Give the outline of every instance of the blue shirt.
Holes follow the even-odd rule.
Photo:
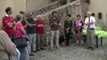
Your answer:
[[[26,30],[27,34],[32,34],[36,33],[36,29],[35,26],[29,27],[31,26],[27,26]],[[31,24],[35,24],[35,22],[33,18],[27,18],[27,21]]]

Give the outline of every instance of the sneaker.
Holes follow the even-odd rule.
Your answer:
[[[28,55],[33,56],[35,55],[32,53]]]

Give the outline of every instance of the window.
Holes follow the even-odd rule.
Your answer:
[[[100,11],[98,14],[98,19],[102,19],[102,13]]]
[[[85,0],[86,3],[90,4],[90,0]]]

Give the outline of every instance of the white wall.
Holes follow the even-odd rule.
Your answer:
[[[102,21],[106,26],[107,24],[107,16],[106,18],[107,14],[107,0],[91,0],[90,9],[91,11],[95,13],[96,17],[97,20],[98,18],[98,14],[100,11],[103,15],[101,22]]]

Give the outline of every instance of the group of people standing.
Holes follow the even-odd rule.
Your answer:
[[[15,19],[11,16],[12,12],[12,8],[11,7],[7,7],[5,10],[6,13],[2,19],[2,27],[0,31],[0,53],[2,52],[2,54],[0,54],[0,57],[2,57],[0,60],[29,60],[29,55],[32,56],[37,52],[41,50],[45,50],[46,49],[45,46],[45,40],[44,36],[45,32],[44,30],[45,26],[46,26],[44,21],[41,15],[38,15],[36,18],[36,20],[34,20],[31,13],[26,13],[22,11],[20,11],[18,15],[17,14]],[[77,17],[75,21],[74,22],[70,19],[71,15],[69,14],[67,14],[64,22],[65,41],[65,45],[68,46],[70,45],[69,40],[70,42],[70,36],[72,32],[74,32],[76,36],[76,43],[80,45],[81,44],[83,43],[82,38],[81,40],[82,36],[82,31],[85,24],[88,28],[87,29],[88,34],[88,38],[87,42],[88,46],[88,49],[94,49],[95,45],[94,39],[94,35],[95,19],[92,15],[91,17],[91,12],[88,12],[87,17],[85,20],[85,22],[82,20],[80,15],[77,15]],[[58,49],[60,48],[59,44],[59,40],[60,36],[59,30],[62,24],[61,24],[59,16],[58,18],[58,13],[55,11],[53,11],[49,21],[50,32],[51,36],[50,42],[50,46],[53,51],[54,47],[54,39],[56,43],[56,48]],[[19,48],[15,45],[14,41],[14,37],[19,38],[24,38],[24,37],[28,38],[27,42],[27,46],[23,47],[24,48]],[[88,45],[89,41],[91,43],[89,44]]]

